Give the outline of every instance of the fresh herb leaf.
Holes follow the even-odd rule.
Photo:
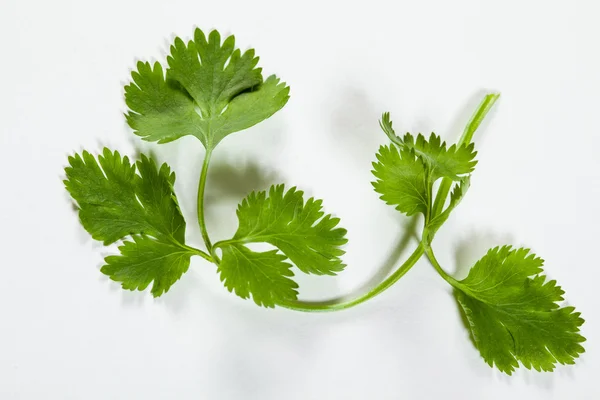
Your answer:
[[[404,138],[397,137],[393,128],[390,114],[386,111],[380,121],[381,128],[391,141],[401,149],[405,148],[414,149],[416,155],[422,158],[430,168],[434,180],[441,177],[445,177],[455,181],[460,180],[463,175],[471,173],[477,163],[475,159],[476,153],[474,150],[474,144],[470,143],[459,146],[455,145],[446,148],[446,143],[441,141],[441,138],[432,132],[428,140],[421,134],[417,135],[416,141],[410,133],[405,134]]]
[[[377,162],[373,164],[373,173],[377,180],[373,184],[375,190],[387,204],[396,206],[396,209],[410,216],[420,212],[429,220],[431,214],[433,185],[439,178],[447,178],[458,182],[457,189],[465,179],[466,175],[472,172],[476,164],[475,157],[474,144],[459,146],[453,145],[447,148],[446,143],[441,141],[440,137],[432,133],[427,141],[423,135],[419,134],[416,139],[408,132],[402,139],[395,135],[389,113],[384,113],[380,125],[386,134],[394,142],[388,146],[382,146],[377,155]]]
[[[557,363],[564,364],[574,364],[574,360],[585,350],[580,344],[586,339],[579,334],[579,328],[584,321],[573,307],[561,307],[556,303],[563,300],[563,290],[553,281],[547,281],[542,269],[543,261],[525,249],[514,250],[509,246],[492,249],[474,265],[466,279],[455,283],[455,294],[469,322],[472,335],[482,356],[487,363],[510,375],[518,367],[520,362],[528,369],[533,368],[539,371],[552,371]]]
[[[136,164],[130,163],[129,159],[105,148],[102,154],[97,159],[86,151],[69,158],[70,166],[65,169],[67,177],[65,186],[78,205],[81,223],[94,239],[102,241],[107,245],[132,235],[134,241],[127,241],[120,247],[121,255],[107,257],[101,271],[116,281],[122,282],[123,288],[143,290],[153,281],[152,294],[159,297],[187,270],[191,256],[197,253],[185,245],[185,222],[179,208],[173,189],[175,175],[165,163],[158,169],[154,161],[143,155]]]
[[[578,333],[583,320],[573,307],[561,307],[563,290],[542,275],[542,261],[523,249],[513,251],[510,247],[494,248],[474,266],[465,280],[458,281],[446,274],[435,258],[431,245],[435,235],[465,195],[470,185],[470,175],[476,164],[472,136],[498,98],[498,94],[487,94],[466,127],[458,143],[449,147],[435,134],[428,136],[396,135],[389,113],[384,113],[379,124],[392,143],[381,147],[373,164],[374,188],[384,201],[407,215],[422,213],[425,217],[421,241],[410,257],[393,273],[369,292],[349,301],[302,302],[297,300],[298,293],[292,266],[311,274],[334,275],[345,268],[341,259],[346,231],[338,226],[339,220],[323,213],[321,200],[303,200],[303,193],[293,188],[286,192],[283,185],[273,186],[269,191],[250,194],[237,208],[239,227],[233,238],[212,244],[204,219],[204,193],[212,151],[227,135],[250,127],[268,118],[284,106],[289,98],[289,88],[273,75],[264,80],[253,49],[241,53],[232,35],[222,40],[217,30],[207,36],[198,28],[187,45],[178,37],[171,47],[166,69],[159,63],[138,62],[130,84],[125,87],[125,98],[128,108],[127,121],[137,135],[145,140],[164,143],[189,135],[197,137],[206,148],[198,189],[198,221],[207,252],[185,245],[185,222],[179,209],[173,188],[175,176],[165,163],[159,168],[144,155],[136,164],[107,149],[97,158],[86,152],[70,157],[64,184],[78,206],[81,223],[93,238],[108,244],[123,240],[119,255],[107,256],[101,271],[122,284],[124,289],[143,290],[152,284],[151,292],[155,297],[165,293],[188,269],[192,255],[199,255],[215,265],[225,288],[243,298],[252,297],[256,304],[267,307],[279,306],[302,311],[329,311],[342,310],[365,302],[392,286],[425,254],[438,273],[452,286],[469,322],[477,346],[486,362],[509,374],[521,364],[528,368],[551,371],[557,363],[571,364],[584,350],[581,344],[585,339]],[[276,249],[259,252],[248,248],[248,243],[265,243]],[[435,201],[432,194],[434,183],[441,178]]]
[[[119,248],[121,254],[105,257],[105,265],[101,268],[101,272],[108,276],[113,280],[122,283],[123,289],[144,291],[153,281],[151,292],[154,297],[160,296],[164,293],[187,271],[190,264],[190,258],[196,253],[174,243],[145,236],[133,235],[133,241],[126,241]]]
[[[290,259],[302,272],[320,275],[334,275],[345,267],[340,258],[345,252],[339,247],[347,243],[345,229],[337,227],[339,219],[325,214],[322,210],[322,201],[311,198],[304,203],[303,198],[303,192],[292,188],[285,192],[284,185],[275,185],[270,188],[268,195],[266,191],[252,193],[242,201],[237,210],[239,225],[237,232],[227,243],[268,243],[276,247]]]
[[[152,236],[156,238],[184,243],[185,234],[185,222],[179,208],[173,189],[175,175],[165,163],[158,170],[154,161],[143,155],[136,164],[130,163],[129,158],[106,148],[97,159],[86,151],[69,157],[70,166],[65,169],[67,178],[64,182],[67,189],[78,205],[81,223],[94,239],[102,241],[107,245],[115,242],[129,235],[140,234]]]
[[[263,252],[255,252],[238,243],[233,243],[222,247],[223,256],[218,268],[221,280],[230,292],[234,291],[240,297],[246,299],[251,295],[255,303],[260,306],[271,307],[296,299],[298,285],[290,277],[294,276],[290,264],[286,262],[286,257],[275,250]]]
[[[460,180],[461,177],[472,172],[477,162],[473,159],[476,155],[474,149],[474,144],[465,145],[458,147],[455,144],[446,149],[446,143],[441,141],[440,137],[432,133],[427,141],[420,133],[415,141],[412,135],[406,134],[403,140],[403,146],[409,148],[414,149],[416,155],[422,158],[426,163],[430,169],[430,173],[434,181],[442,177],[446,177],[455,181]]]
[[[393,143],[388,146],[383,146],[378,153],[373,172],[377,180],[374,184],[375,189],[386,203],[395,205],[398,210],[410,215],[420,211],[425,217],[421,246],[440,275],[455,288],[455,294],[469,322],[472,334],[479,350],[488,364],[510,374],[519,366],[519,362],[529,369],[552,371],[557,363],[571,364],[584,350],[580,343],[586,340],[578,333],[583,321],[573,307],[561,307],[556,303],[563,300],[564,291],[553,281],[547,282],[542,273],[542,260],[532,255],[525,249],[513,250],[509,247],[493,249],[473,267],[468,277],[462,281],[457,281],[445,273],[437,261],[430,245],[436,232],[445,222],[467,192],[470,184],[470,175],[476,163],[473,144],[447,147],[433,133],[428,141],[420,134],[416,140],[408,133],[401,139],[395,134],[389,114],[385,113],[380,123],[381,127]],[[431,206],[432,185],[438,178],[444,178],[445,182],[455,182],[448,207],[442,211],[448,191],[442,192],[439,209]],[[487,96],[465,131],[465,135],[469,139],[497,97]]]
[[[403,146],[403,140],[397,136],[393,127],[393,123],[390,116],[390,112],[384,112],[381,119],[379,122],[380,127],[392,142],[400,146]]]
[[[289,98],[289,88],[273,75],[263,82],[261,69],[256,67],[258,60],[252,48],[243,53],[235,47],[235,36],[229,36],[221,44],[221,35],[216,31],[212,31],[207,38],[200,29],[195,29],[194,38],[186,44],[178,36],[172,46],[165,78],[162,67],[157,63],[151,68],[149,63],[138,63],[138,70],[132,73],[133,82],[125,88],[126,102],[131,111],[127,115],[127,119],[134,132],[146,140],[165,143],[186,135],[196,136],[210,152],[227,135],[250,127],[268,118],[283,107]]]
[[[339,220],[323,213],[322,208],[322,201],[311,198],[304,202],[303,192],[291,187],[286,193],[283,185],[271,186],[268,195],[265,191],[251,193],[239,206],[237,211],[239,227],[232,239],[216,243],[214,247],[223,249],[223,258],[220,264],[221,277],[227,282],[228,289],[235,289],[236,294],[246,298],[251,293],[256,304],[270,306],[295,298],[295,293],[292,298],[293,280],[286,278],[293,276],[285,260],[289,259],[304,273],[323,275],[334,275],[345,267],[340,258],[345,252],[339,247],[347,242],[345,229],[337,227]],[[283,255],[273,252],[259,253],[251,251],[243,245],[248,243],[267,243],[276,247]]]
[[[194,102],[181,86],[174,80],[165,79],[164,71],[160,63],[156,62],[153,67],[147,62],[139,61],[137,65],[137,70],[131,73],[133,82],[125,87],[125,101],[131,111],[125,115],[129,125],[137,135],[148,141],[155,141],[160,144],[170,142],[186,135],[193,135],[206,142],[205,124],[200,115],[196,112]]]
[[[372,185],[377,193],[381,194],[380,198],[389,205],[396,206],[397,210],[409,216],[419,213],[426,215],[429,209],[431,200],[431,183],[427,167],[423,159],[415,155],[414,149],[406,148],[399,148],[392,144],[388,146],[381,146],[377,155],[378,162],[373,163],[373,174],[377,179]]]

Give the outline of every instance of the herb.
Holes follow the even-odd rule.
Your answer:
[[[120,241],[119,254],[106,257],[101,272],[130,290],[143,290],[152,285],[150,292],[156,297],[162,295],[189,269],[191,256],[199,256],[214,264],[226,289],[243,298],[251,298],[258,306],[273,307],[278,306],[300,311],[334,311],[349,308],[369,300],[393,285],[425,254],[435,269],[450,285],[469,323],[472,336],[484,360],[509,375],[520,365],[550,372],[557,363],[570,364],[584,351],[579,330],[584,321],[573,307],[560,307],[564,292],[554,281],[547,281],[542,269],[542,260],[526,250],[505,246],[492,249],[471,268],[467,278],[457,281],[446,273],[439,264],[432,249],[433,238],[470,188],[470,176],[476,165],[473,135],[499,96],[488,94],[475,113],[458,143],[448,147],[437,134],[396,136],[389,113],[384,113],[379,125],[392,143],[380,148],[373,164],[374,188],[382,200],[408,216],[422,214],[424,224],[419,244],[413,253],[398,269],[371,291],[355,299],[343,303],[299,301],[293,266],[302,273],[333,276],[345,269],[342,259],[346,230],[339,226],[339,219],[325,213],[321,200],[305,199],[302,191],[276,184],[266,192],[250,193],[240,204],[237,211],[239,226],[233,237],[212,244],[204,220],[204,192],[212,152],[227,135],[250,127],[268,118],[283,107],[289,98],[289,87],[274,76],[264,79],[253,49],[243,52],[236,48],[233,35],[222,41],[218,32],[213,31],[207,36],[198,28],[187,45],[178,37],[172,45],[165,70],[160,63],[139,62],[130,84],[125,87],[125,101],[129,108],[126,118],[134,133],[144,140],[165,143],[189,134],[197,137],[206,149],[198,187],[198,220],[206,251],[185,244],[185,222],[174,191],[175,175],[165,163],[159,167],[144,154],[135,164],[117,152],[106,149],[98,157],[86,152],[69,157],[65,185],[78,207],[81,224],[93,238],[107,245]],[[248,243],[267,243],[275,249],[255,252]],[[434,196],[434,185],[439,181],[439,186]]]
[[[373,172],[377,179],[373,185],[384,201],[407,215],[421,213],[425,217],[421,245],[435,269],[454,289],[455,295],[469,323],[473,338],[482,356],[489,365],[510,375],[521,363],[529,369],[552,371],[557,363],[571,364],[584,350],[580,343],[585,340],[578,332],[584,321],[573,307],[559,307],[557,302],[562,301],[564,292],[554,281],[547,281],[542,269],[543,261],[525,249],[514,250],[509,246],[492,249],[472,267],[467,277],[460,282],[446,274],[439,264],[431,247],[436,231],[440,228],[468,190],[470,181],[469,176],[475,165],[474,147],[465,140],[448,148],[433,133],[428,141],[420,134],[415,141],[409,133],[402,140],[395,135],[388,113],[383,115],[381,126],[394,144],[380,147]],[[439,179],[444,179],[451,184],[440,186],[438,196],[444,196],[444,192],[454,185],[448,206],[442,209],[446,199],[439,201],[433,198],[433,184]],[[434,203],[443,204],[439,211],[434,210]],[[491,95],[483,101],[494,101],[497,96]],[[467,128],[465,136],[470,135],[475,131]]]

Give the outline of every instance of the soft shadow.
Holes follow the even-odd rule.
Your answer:
[[[190,266],[188,271],[182,275],[180,279],[169,289],[169,291],[158,298],[154,299],[155,303],[162,304],[174,314],[180,314],[186,310],[190,304],[190,298],[189,293],[198,290],[202,290],[202,283],[198,278],[191,270],[195,267],[195,262],[199,263],[205,261],[196,257],[191,260]]]
[[[340,146],[344,146],[343,154],[348,154],[352,159],[354,165],[365,165],[366,170],[368,171],[374,156],[374,153],[381,143],[386,140],[385,134],[381,130],[378,124],[381,113],[377,111],[363,89],[348,87],[340,90],[340,97],[344,99],[342,104],[333,110],[330,125],[331,134],[335,140]]]
[[[381,115],[373,106],[364,90],[351,87],[339,89],[344,102],[333,111],[330,124],[330,131],[337,144],[344,147],[343,153],[351,157],[353,167],[365,165],[364,174],[370,176],[369,168],[379,145],[386,140],[385,135],[378,126],[378,121]],[[302,301],[306,304],[323,304],[334,305],[355,298],[366,293],[375,287],[388,277],[398,264],[401,257],[405,252],[413,239],[419,241],[416,229],[420,217],[409,218],[408,223],[404,223],[403,229],[395,245],[384,262],[377,269],[373,276],[352,292],[323,301]],[[407,221],[405,217],[401,221]]]
[[[419,241],[417,233],[417,225],[420,218],[413,216],[404,227],[405,228],[392,252],[389,255],[377,271],[371,278],[357,289],[356,290],[356,294],[366,293],[375,287],[380,283],[387,278],[397,265],[400,258],[407,249],[412,240]]]
[[[459,280],[463,279],[467,276],[470,269],[475,263],[486,254],[488,250],[494,247],[512,243],[513,237],[508,234],[499,234],[491,232],[477,231],[472,231],[455,244],[455,269],[452,274],[454,278]]]
[[[146,156],[156,164],[159,169],[162,163],[167,162],[159,157],[157,153],[153,147],[149,147],[145,148],[141,146],[139,142],[132,138],[130,142],[131,142],[134,148],[134,156],[133,154],[134,159],[129,161],[134,162],[141,160],[142,155]]]
[[[207,180],[210,184],[207,185],[205,197],[205,203],[207,207],[226,198],[230,198],[238,200],[243,198],[253,191],[258,191],[265,190],[275,183],[280,183],[281,179],[275,171],[269,171],[257,163],[253,160],[248,160],[243,164],[237,165],[224,161],[216,161],[210,167]]]
[[[398,264],[400,257],[404,254],[412,240],[418,241],[416,228],[420,218],[415,216],[406,224],[402,233],[397,243],[392,250],[389,255],[376,272],[369,280],[359,287],[351,292],[337,297],[326,300],[314,301],[302,301],[303,304],[310,304],[333,305],[354,299],[368,292],[385,280]]]

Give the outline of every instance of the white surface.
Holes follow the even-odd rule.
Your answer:
[[[174,1],[43,1],[3,0],[0,13],[1,74],[0,215],[2,258],[0,262],[0,399],[289,399],[600,399],[596,378],[600,372],[597,255],[600,220],[599,96],[598,6],[596,1],[396,1],[392,2]],[[568,301],[583,313],[587,352],[573,365],[547,375],[521,370],[510,378],[486,366],[471,343],[448,286],[423,259],[406,277],[374,301],[345,312],[315,315],[262,309],[225,291],[212,266],[197,257],[186,275],[163,297],[154,301],[147,292],[125,292],[98,272],[103,257],[113,251],[93,242],[79,225],[61,182],[67,155],[84,148],[95,151],[106,145],[133,155],[136,146],[155,151],[159,158],[170,163],[178,174],[176,189],[187,220],[189,243],[202,243],[195,221],[195,193],[202,154],[201,143],[189,137],[164,146],[142,144],[124,124],[122,89],[137,58],[163,60],[174,33],[189,38],[195,26],[235,34],[241,48],[255,47],[267,74],[277,73],[292,86],[291,99],[284,110],[266,123],[227,138],[215,155],[214,169],[232,162],[245,185],[221,184],[213,173],[207,185],[215,200],[209,204],[209,228],[214,238],[223,238],[237,228],[234,209],[246,189],[278,182],[294,184],[323,199],[326,209],[340,216],[349,233],[346,271],[337,278],[301,278],[301,297],[317,299],[355,291],[377,272],[403,232],[404,222],[371,189],[370,163],[378,146],[387,140],[376,124],[381,112],[389,110],[399,131],[439,132],[446,140],[455,140],[484,89],[501,90],[502,100],[476,137],[480,160],[468,196],[438,236],[434,248],[448,271],[480,258],[489,246],[506,242],[529,246],[546,260],[546,272],[564,287]],[[244,167],[259,167],[261,179],[245,178]]]

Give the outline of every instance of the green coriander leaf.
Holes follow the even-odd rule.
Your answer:
[[[427,167],[422,158],[416,156],[414,149],[406,148],[399,148],[393,144],[388,146],[381,146],[377,155],[378,162],[373,163],[373,173],[377,180],[372,183],[376,192],[381,194],[380,198],[388,204],[395,206],[397,210],[409,216],[419,213],[426,215],[430,206],[432,185]]]
[[[403,142],[406,147],[415,149],[415,154],[423,158],[430,167],[434,181],[442,177],[446,177],[455,180],[460,180],[460,176],[467,174],[472,172],[477,162],[474,159],[476,155],[473,143],[458,147],[454,145],[447,149],[445,142],[441,142],[440,137],[432,133],[428,141],[420,133],[415,141],[413,136],[407,133],[404,137]]]
[[[121,282],[123,289],[134,290],[145,290],[151,282],[153,282],[151,293],[157,297],[168,291],[171,286],[189,269],[190,258],[195,254],[174,244],[144,236],[134,235],[132,241],[126,241],[119,248],[121,255],[105,257],[106,264],[101,268],[101,272],[109,276],[112,280]]]
[[[222,259],[218,268],[221,280],[230,292],[234,291],[239,296],[245,299],[251,295],[255,303],[260,306],[271,307],[297,298],[297,284],[290,277],[294,276],[290,264],[285,262],[286,258],[275,250],[264,252],[255,252],[240,244],[231,244],[223,247]]]
[[[474,158],[476,154],[473,144],[458,147],[454,144],[448,149],[440,137],[432,133],[427,141],[424,136],[419,134],[416,139],[408,133],[402,138],[396,136],[388,113],[384,113],[379,125],[394,144],[381,147],[377,155],[377,162],[373,164],[373,173],[377,179],[373,184],[376,191],[387,204],[396,206],[397,210],[410,216],[420,212],[427,217],[431,215],[433,182],[441,178],[448,178],[452,180],[462,182],[467,174],[473,171],[476,162]]]
[[[243,93],[236,97],[213,123],[212,141],[216,144],[229,134],[235,132],[248,128],[268,118],[284,106],[289,98],[289,88],[273,74],[266,79],[264,83],[251,92]]]
[[[221,36],[216,30],[212,31],[207,39],[202,30],[196,29],[194,33],[194,40],[190,40],[187,46],[181,38],[176,38],[174,43],[171,47],[171,54],[167,58],[169,67],[168,75],[182,85],[197,103],[202,115],[208,117],[220,114],[233,97],[262,83],[261,69],[256,67],[258,60],[253,49],[248,50],[242,54],[240,50],[235,48],[235,36],[229,36],[221,44]]]
[[[193,135],[205,141],[206,131],[205,123],[195,109],[195,105],[193,101],[177,82],[171,79],[165,79],[163,68],[157,61],[153,69],[149,62],[144,63],[140,61],[137,65],[138,70],[132,72],[133,82],[125,87],[125,97],[127,106],[132,110],[126,115],[127,122],[137,135],[148,141],[155,141],[159,143],[166,143],[187,135]]]
[[[237,213],[239,224],[238,230],[230,241],[242,243],[261,242],[268,243],[276,247],[283,253],[303,272],[321,275],[334,275],[338,272],[342,271],[345,266],[339,257],[345,253],[340,247],[347,242],[345,229],[337,227],[339,219],[325,214],[322,210],[322,201],[311,198],[304,203],[303,198],[303,192],[292,188],[285,192],[283,184],[270,187],[268,197],[266,192],[254,192],[244,199],[238,208]]]
[[[542,269],[543,261],[525,249],[512,250],[510,246],[491,249],[481,260],[476,263],[464,280],[455,283],[455,294],[469,322],[472,335],[482,356],[487,363],[510,375],[519,366],[519,362],[528,369],[533,368],[539,371],[552,371],[557,363],[564,364],[573,364],[575,358],[585,351],[581,344],[586,339],[579,334],[579,328],[584,321],[573,307],[561,307],[556,303],[563,300],[563,290],[553,281],[547,281]]]
[[[64,182],[66,188],[78,205],[81,223],[94,239],[102,241],[107,245],[134,234],[142,234],[183,243],[185,235],[185,222],[179,208],[173,189],[175,178],[168,165],[164,163],[159,170],[152,160],[143,155],[136,164],[131,164],[127,156],[123,157],[118,153],[105,148],[102,155],[98,156],[98,160],[85,150],[82,155],[76,154],[68,159],[70,164],[65,170],[67,178]]]
[[[340,247],[347,242],[345,229],[337,227],[339,220],[323,213],[322,208],[322,201],[311,198],[304,202],[302,192],[291,187],[286,193],[283,185],[271,186],[267,197],[267,192],[253,192],[241,202],[237,211],[239,226],[233,238],[215,244],[213,248],[221,248],[223,253],[219,269],[227,288],[245,299],[251,295],[257,304],[269,307],[296,299],[297,284],[291,279],[293,275],[288,259],[305,273],[334,275],[345,267],[339,257],[345,253]],[[261,253],[252,251],[244,245],[248,243],[268,243],[278,249]]]
[[[131,235],[134,241],[126,241],[119,248],[121,255],[107,257],[101,271],[115,281],[121,282],[124,289],[143,290],[153,281],[152,294],[156,297],[161,295],[187,271],[191,256],[197,254],[184,244],[185,236],[185,222],[179,208],[173,189],[175,175],[165,163],[159,170],[152,160],[143,155],[136,164],[132,164],[127,157],[122,157],[119,153],[104,149],[103,154],[96,158],[86,151],[69,158],[70,166],[65,169],[67,177],[65,181],[66,188],[78,205],[81,223],[94,239],[103,241],[106,246]]]
[[[252,48],[243,53],[235,47],[235,38],[229,35],[221,44],[220,34],[213,30],[207,39],[201,29],[196,29],[193,40],[186,45],[180,38],[176,38],[167,61],[169,65],[165,79],[162,67],[156,63],[153,70],[148,63],[138,63],[138,71],[132,73],[133,82],[125,88],[126,102],[131,111],[127,115],[127,120],[136,133],[147,140],[165,143],[186,135],[197,136],[207,149],[212,149],[227,135],[250,127],[268,118],[284,106],[289,98],[289,88],[273,75],[263,82],[261,69],[256,67],[258,60]]]
[[[446,149],[446,143],[441,141],[441,138],[432,132],[428,140],[421,134],[417,135],[416,141],[410,133],[405,134],[404,138],[398,137],[393,128],[390,113],[384,113],[380,122],[380,126],[389,139],[400,148],[407,148],[415,150],[415,154],[420,157],[427,163],[431,170],[432,177],[435,180],[441,177],[446,177],[456,181],[461,179],[461,175],[469,174],[473,171],[477,161],[474,159],[477,153],[474,150],[474,144],[472,143],[459,146],[453,145]]]
[[[397,136],[393,128],[393,124],[390,118],[390,112],[386,112],[382,114],[382,118],[379,123],[381,128],[391,141],[396,144],[402,147],[404,144],[401,138]]]

